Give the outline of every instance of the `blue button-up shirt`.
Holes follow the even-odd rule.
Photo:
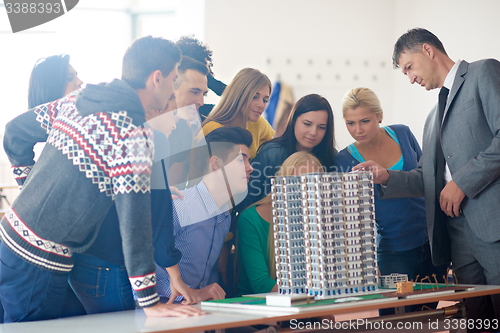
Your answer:
[[[182,280],[191,288],[199,289],[218,281],[217,263],[226,236],[229,230],[231,221],[229,209],[226,203],[219,209],[202,181],[198,185],[182,191],[184,199],[173,200],[174,210],[173,219],[174,227],[175,247],[183,253],[179,265]],[[170,296],[170,281],[165,269],[157,265],[157,293],[164,298]]]

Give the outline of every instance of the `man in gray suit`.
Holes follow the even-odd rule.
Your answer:
[[[491,58],[470,63],[450,60],[442,44],[435,35],[424,29],[411,29],[399,38],[394,47],[393,62],[395,68],[400,68],[412,84],[416,82],[427,90],[441,88],[439,101],[429,114],[424,127],[423,152],[418,168],[407,172],[386,170],[371,161],[360,164],[355,169],[368,169],[374,171],[376,182],[381,184],[381,198],[412,196],[425,196],[429,236],[434,264],[439,265],[451,261],[459,283],[500,285],[500,62]],[[500,318],[500,295],[467,300],[466,306],[468,318]]]

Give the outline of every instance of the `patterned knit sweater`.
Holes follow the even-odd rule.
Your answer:
[[[89,85],[84,89],[56,101],[41,105],[24,113],[7,124],[4,139],[4,148],[13,166],[14,173],[22,191],[2,220],[0,226],[0,238],[12,251],[27,261],[44,269],[67,272],[73,268],[72,252],[83,252],[91,246],[109,209],[115,204],[118,213],[125,263],[131,284],[138,296],[139,305],[145,307],[155,305],[159,299],[155,289],[156,281],[152,241],[150,195],[150,178],[154,149],[151,129],[144,127],[144,109],[135,91],[123,81],[115,80],[107,84]],[[36,164],[33,160],[33,142],[46,141],[47,143]]]

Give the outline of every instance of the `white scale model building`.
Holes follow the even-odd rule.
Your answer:
[[[403,282],[408,282],[408,278],[407,274],[391,273],[393,274],[381,276],[379,278],[379,284],[380,288],[397,288],[397,284]]]
[[[346,295],[377,290],[377,266],[375,234],[374,187],[371,172],[356,172],[354,173],[324,173],[277,177],[272,179],[273,221],[277,282],[280,294],[305,294],[319,298]]]

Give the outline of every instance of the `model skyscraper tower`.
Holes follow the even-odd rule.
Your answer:
[[[357,172],[355,173],[325,173],[277,177],[272,179],[273,221],[277,284],[281,294],[298,294],[305,293],[316,296],[325,297],[377,290],[377,267],[375,233],[374,188],[371,172]]]

